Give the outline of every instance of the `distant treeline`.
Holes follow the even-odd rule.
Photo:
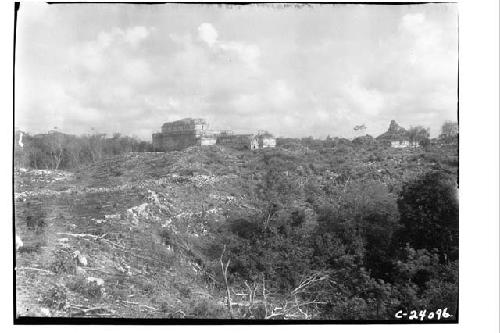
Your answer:
[[[333,138],[329,136],[325,139],[319,139],[311,137],[301,138],[277,138],[277,145],[286,148],[292,148],[298,146],[306,147],[311,149],[332,148],[340,146],[390,146],[390,141],[378,140],[370,135],[366,135],[357,137],[351,140],[337,137]],[[424,148],[431,144],[431,140],[427,138],[418,138],[416,141]]]
[[[104,134],[96,134],[76,136],[54,131],[44,134],[32,135],[17,131],[15,135],[14,150],[14,161],[15,167],[19,167],[41,169],[67,170],[98,161],[107,156],[117,155],[130,152],[143,152],[152,151],[152,144],[134,137],[124,136],[118,133],[109,138]]]
[[[351,140],[345,138],[337,137],[332,138],[329,134],[324,140],[315,138],[311,136],[303,138],[277,138],[277,146],[288,148],[292,148],[298,146],[306,147],[311,149],[332,148],[340,145],[349,146],[390,146],[390,140],[380,137],[375,138],[367,133],[366,135],[357,137]],[[426,148],[433,144],[437,144],[440,145],[457,144],[459,139],[458,128],[458,122],[447,121],[442,124],[441,132],[437,138],[430,139],[430,134],[428,129],[426,129],[422,126],[412,126],[406,131],[406,136],[405,140],[412,142],[418,142],[421,147]]]
[[[108,138],[105,134],[90,134],[77,136],[54,131],[44,134],[32,135],[16,130],[14,146],[14,161],[15,167],[42,169],[66,170],[98,161],[107,156],[117,155],[130,152],[153,152],[154,150],[151,142],[141,140],[135,137],[124,136],[117,132]],[[337,137],[333,138],[329,136],[324,140],[311,137],[301,138],[277,138],[277,146],[285,148],[293,148],[299,146],[306,147],[310,149],[326,149],[341,146],[383,146],[391,143],[386,140],[379,140],[369,135],[364,135],[351,140]],[[409,140],[419,142],[421,147],[426,148],[433,143],[442,144],[456,144],[458,140],[458,124],[453,122],[444,122],[438,139],[430,139],[427,131],[421,126],[412,127],[407,131]]]

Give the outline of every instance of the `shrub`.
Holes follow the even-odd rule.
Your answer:
[[[450,166],[454,167],[458,167],[459,165],[459,161],[458,157],[448,157],[447,159],[446,157],[445,163]]]
[[[63,251],[59,251],[55,253],[55,257],[54,261],[50,264],[49,269],[55,273],[58,274],[62,273],[67,274],[74,274],[76,270],[76,265],[75,261],[72,256],[68,253]]]
[[[398,208],[401,215],[400,223],[404,226],[399,235],[400,244],[408,243],[416,249],[438,249],[441,254],[441,259],[445,261],[449,259],[453,260],[458,257],[458,198],[456,184],[451,176],[439,171],[431,171],[412,181],[405,183],[398,201]]]
[[[104,294],[104,288],[95,281],[89,281],[85,278],[80,276],[73,280],[68,283],[67,286],[70,290],[77,292],[81,294],[85,297],[94,299],[101,298]]]
[[[328,242],[337,247],[341,244],[345,249],[345,253],[355,255],[363,259],[364,263],[377,276],[387,277],[389,264],[391,256],[390,250],[392,234],[397,230],[399,214],[397,210],[396,199],[385,186],[377,182],[352,182],[346,186],[345,190],[340,194],[340,198],[335,205],[323,206],[318,213],[318,227],[317,234],[324,238],[327,234],[339,241]],[[321,252],[338,253],[335,249],[322,249]],[[328,261],[333,262],[331,257]]]
[[[199,319],[200,318],[223,318],[227,317],[227,309],[221,304],[219,304],[207,298],[200,298],[192,301],[189,307],[190,311],[188,312],[187,316]]]
[[[67,307],[67,296],[65,288],[60,286],[55,285],[51,288],[42,296],[41,300],[41,304],[52,309],[63,310]]]

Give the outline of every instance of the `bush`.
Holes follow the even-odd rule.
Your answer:
[[[48,292],[43,295],[41,299],[41,304],[49,308],[60,310],[64,310],[67,305],[67,296],[65,288],[57,285],[49,289]]]
[[[54,254],[55,258],[53,262],[50,264],[49,269],[55,273],[58,274],[74,274],[76,270],[76,263],[74,259],[69,253],[63,251],[59,251]]]
[[[458,259],[458,196],[456,184],[451,176],[439,171],[431,171],[410,182],[404,184],[401,194],[398,200],[398,206],[401,216],[400,222],[403,228],[399,234],[399,241],[401,245],[408,243],[416,249],[426,249],[430,251],[437,248],[443,261]]]
[[[452,167],[458,167],[459,165],[459,161],[458,157],[447,157],[445,161],[446,164]]]
[[[77,292],[88,298],[95,299],[101,298],[104,294],[104,288],[95,281],[89,281],[85,278],[80,276],[69,282],[66,286],[71,290]]]
[[[351,254],[363,259],[364,264],[379,278],[387,278],[391,275],[389,269],[392,255],[391,250],[391,237],[398,228],[398,220],[399,216],[395,198],[384,185],[376,182],[351,182],[345,189],[336,205],[323,206],[318,213],[318,236],[326,241],[325,235],[331,235],[335,241],[327,241],[333,246],[337,247],[341,244],[347,254]],[[337,249],[321,249],[320,253],[338,253]],[[334,257],[326,260],[331,263]]]
[[[192,301],[189,307],[190,310],[186,316],[198,319],[209,318],[209,319],[218,318],[223,318],[227,317],[227,309],[221,304],[219,304],[207,298],[199,298],[201,299],[196,299]]]

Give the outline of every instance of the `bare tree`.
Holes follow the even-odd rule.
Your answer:
[[[228,283],[227,274],[228,267],[230,263],[230,259],[228,259],[226,263],[224,263],[223,258],[226,248],[225,244],[220,258],[220,262],[222,274],[223,276],[226,289],[227,305],[227,306],[231,319],[233,318],[232,308],[230,291]]]
[[[47,142],[48,152],[50,157],[51,169],[58,170],[61,163],[63,159],[64,147],[64,139],[62,134],[55,132],[57,133],[50,133],[47,137]]]

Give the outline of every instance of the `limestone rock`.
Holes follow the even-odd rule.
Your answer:
[[[51,317],[51,313],[49,309],[45,308],[41,308],[40,310],[40,314],[41,312],[42,316],[47,317]]]
[[[24,246],[22,245],[24,245],[22,240],[17,234],[16,236],[16,240],[15,238],[16,244],[16,250],[18,250]]]
[[[99,286],[103,286],[104,284],[104,280],[100,278],[92,277],[87,277],[87,282],[90,283],[94,283],[98,285]]]
[[[88,262],[85,256],[81,255],[79,251],[78,250],[74,252],[73,255],[75,259],[77,266],[84,266],[84,267],[88,265]]]
[[[86,271],[82,268],[79,266],[77,266],[76,269],[76,275],[83,276],[86,274]]]

